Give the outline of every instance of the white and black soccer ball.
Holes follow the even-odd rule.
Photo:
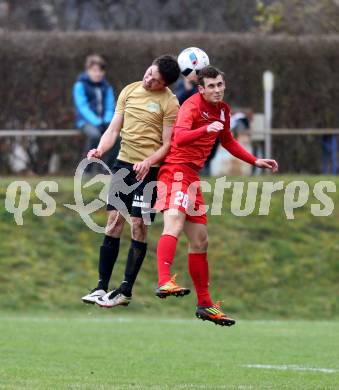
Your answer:
[[[192,73],[192,72],[196,72],[209,65],[210,64],[208,55],[202,50],[196,47],[189,47],[180,52],[178,58],[178,62],[182,75],[186,77]]]

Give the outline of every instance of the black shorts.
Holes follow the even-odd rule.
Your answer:
[[[146,218],[150,221],[154,220],[156,211],[153,209],[156,199],[157,194],[156,189],[156,184],[159,168],[155,167],[151,167],[149,172],[143,181],[137,181],[135,172],[133,170],[133,164],[116,159],[114,163],[112,173],[113,174],[107,198],[107,210],[117,210],[125,217],[127,212],[132,217]]]

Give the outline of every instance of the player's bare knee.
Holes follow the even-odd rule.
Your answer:
[[[138,241],[145,242],[147,238],[147,227],[144,223],[143,219],[141,218],[136,218],[132,217],[131,220],[132,224],[131,229],[131,235],[134,240]]]
[[[120,237],[121,233],[122,233],[125,221],[125,220],[121,215],[120,213],[116,212],[110,212],[108,216],[105,232],[106,235],[113,237]]]
[[[163,234],[174,235],[172,236],[178,237],[183,230],[184,224],[184,219],[183,221],[180,217],[172,216],[170,217],[172,218],[166,218],[164,225]]]
[[[199,236],[195,239],[189,242],[190,250],[192,252],[203,253],[207,252],[208,248],[208,236],[203,235],[204,236],[200,235],[202,236]]]

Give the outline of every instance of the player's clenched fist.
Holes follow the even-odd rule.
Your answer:
[[[88,152],[87,157],[87,159],[96,158],[101,158],[102,156],[102,152],[97,149],[92,149]]]
[[[223,123],[216,121],[207,126],[207,132],[214,132],[212,131],[217,132],[223,130],[224,126]]]

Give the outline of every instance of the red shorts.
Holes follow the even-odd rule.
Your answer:
[[[157,180],[157,200],[154,208],[160,211],[164,211],[168,209],[177,209],[186,214],[186,220],[195,223],[206,224],[207,220],[205,204],[202,194],[200,184],[200,179],[197,172],[189,166],[182,164],[175,164],[165,163],[160,169]]]

